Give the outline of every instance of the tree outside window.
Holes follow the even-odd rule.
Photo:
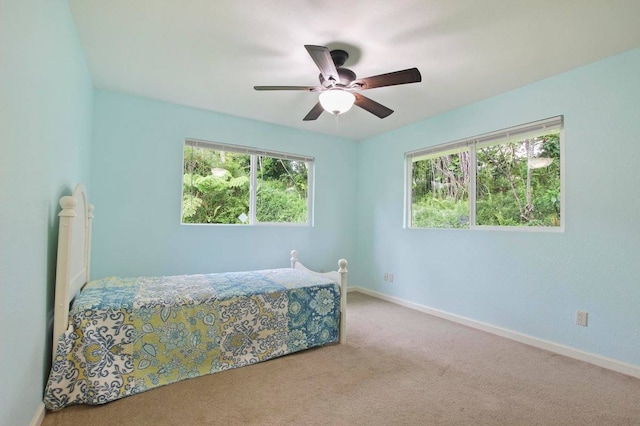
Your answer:
[[[313,168],[313,159],[286,154],[264,152],[236,146],[215,144],[210,145],[205,142],[186,141],[184,149],[182,215],[182,223],[213,224],[241,224],[274,223],[303,224],[310,223],[310,210],[309,183]]]
[[[561,224],[561,139],[562,116],[513,128],[407,154],[408,169],[410,173],[407,189],[409,193],[408,214],[409,227],[429,228],[524,227],[559,228]]]

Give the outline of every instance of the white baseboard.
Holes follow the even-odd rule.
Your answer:
[[[607,369],[638,378],[640,378],[640,366],[626,363],[620,361],[559,344],[514,331],[439,310],[391,296],[361,287],[350,287],[347,292],[358,292],[396,304],[454,322],[522,343],[602,367]]]
[[[44,403],[40,402],[40,403],[30,423],[30,426],[40,426],[42,423],[44,419],[45,413],[45,408]]]

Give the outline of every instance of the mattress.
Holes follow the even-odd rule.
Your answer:
[[[309,348],[336,342],[338,337],[340,314],[340,287],[333,281],[292,269],[274,269],[269,270],[215,274],[127,278],[111,277],[89,282],[75,300],[69,314],[69,328],[60,338],[45,391],[44,402],[47,409],[54,410],[73,404],[101,404],[181,380],[248,365]]]

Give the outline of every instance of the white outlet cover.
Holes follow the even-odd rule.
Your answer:
[[[576,324],[582,326],[586,327],[588,323],[588,313],[585,311],[576,311]]]

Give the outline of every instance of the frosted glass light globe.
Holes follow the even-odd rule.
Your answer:
[[[330,89],[319,94],[319,101],[325,111],[337,115],[347,112],[353,105],[355,101],[355,96],[353,93],[340,89]]]

